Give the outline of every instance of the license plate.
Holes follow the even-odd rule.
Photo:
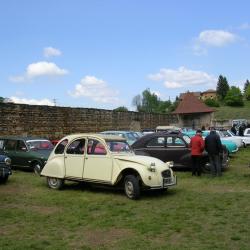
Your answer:
[[[172,184],[172,178],[164,178],[163,181],[164,186],[166,186],[170,184]]]

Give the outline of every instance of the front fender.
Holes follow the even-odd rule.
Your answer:
[[[64,157],[60,155],[56,155],[51,158],[49,158],[49,159],[45,165],[41,173],[41,176],[46,176],[50,177],[63,178],[65,177],[64,158]]]

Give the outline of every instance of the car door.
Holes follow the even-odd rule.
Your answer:
[[[85,145],[86,139],[84,138],[80,138],[71,142],[67,148],[66,149],[64,154],[65,174],[66,178],[78,179],[82,179],[83,177],[83,171],[85,159]]]
[[[112,158],[104,144],[100,141],[94,138],[88,138],[88,140],[86,156],[84,165],[83,178],[90,181],[106,183],[110,184],[111,182],[112,173],[113,167],[113,162]]]
[[[167,136],[166,139],[166,155],[168,156],[168,160],[170,161],[174,161],[174,166],[179,167],[177,166],[183,167],[181,166],[189,167],[191,163],[191,150],[188,146],[186,142],[180,137],[176,136]]]
[[[32,158],[29,153],[28,148],[23,140],[18,140],[17,139],[16,144],[15,158],[18,165],[19,166],[25,167],[29,167]]]
[[[19,166],[19,163],[17,158],[16,157],[16,150],[17,140],[12,139],[8,139],[4,141],[4,154],[8,156],[11,160],[11,164],[14,166]]]
[[[163,136],[158,136],[153,138],[149,141],[147,143],[145,146],[144,151],[145,151],[147,155],[149,155],[153,157],[155,157],[165,162],[168,161],[168,156],[166,153],[165,141],[165,137]]]

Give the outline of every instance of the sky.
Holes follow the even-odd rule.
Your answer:
[[[217,82],[219,75],[225,76],[230,86],[236,86],[242,89],[246,80],[250,78],[250,1],[246,0],[229,1],[223,0],[153,0],[18,0],[0,0],[0,96],[7,98],[13,102],[40,105],[55,105],[60,106],[111,109],[124,106],[131,110],[135,109],[132,104],[133,97],[148,89],[162,100],[169,100],[174,101],[179,94],[188,91],[205,91],[209,89],[216,89]]]

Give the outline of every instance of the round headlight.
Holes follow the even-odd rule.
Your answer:
[[[11,159],[7,157],[6,157],[4,161],[5,161],[5,164],[9,166],[10,164],[11,166]]]

